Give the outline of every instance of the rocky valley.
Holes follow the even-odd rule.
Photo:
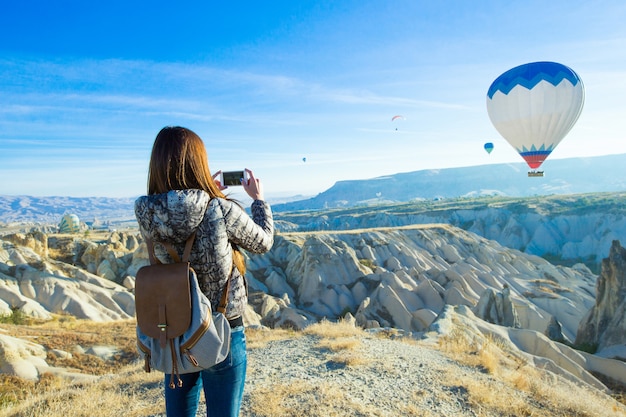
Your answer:
[[[462,334],[471,339],[490,339],[517,357],[566,381],[606,394],[623,392],[626,382],[626,252],[620,242],[626,240],[622,193],[510,199],[493,197],[427,202],[401,203],[352,208],[276,213],[278,229],[272,251],[262,255],[247,254],[250,301],[244,320],[252,328],[276,328],[302,330],[325,320],[345,320],[362,329],[394,329],[417,341]],[[44,321],[63,314],[95,322],[109,322],[134,318],[134,276],[139,268],[148,263],[146,246],[136,230],[85,230],[71,235],[54,232],[54,225],[13,224],[0,235],[0,313],[8,317],[16,311]],[[67,378],[81,379],[80,373],[54,367],[47,362],[51,347],[0,333],[3,356],[1,372],[36,381],[43,373],[55,373]]]

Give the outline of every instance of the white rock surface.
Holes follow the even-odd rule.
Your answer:
[[[277,236],[272,251],[263,255],[250,255],[249,270],[255,281],[267,286],[278,274],[293,290],[285,289],[281,280],[282,292],[288,294],[293,307],[308,311],[320,317],[335,318],[350,310],[361,324],[370,321],[410,331],[423,331],[442,310],[446,304],[475,306],[486,289],[501,291],[507,286],[521,327],[543,333],[554,316],[561,325],[565,339],[571,341],[575,338],[579,321],[594,302],[596,276],[585,267],[569,268],[553,266],[541,258],[502,247],[497,243],[448,225],[421,225],[390,229],[386,228],[326,233],[284,233]]]
[[[356,323],[364,328],[392,327],[418,333],[434,329],[442,333],[453,328],[452,314],[478,335],[497,337],[536,365],[598,389],[606,389],[590,372],[598,372],[619,379],[624,371],[621,362],[575,351],[544,336],[549,324],[560,323],[564,341],[573,341],[582,318],[594,304],[596,276],[582,264],[569,268],[555,266],[536,256],[526,254],[449,225],[439,224],[321,233],[283,233],[276,236],[274,246],[269,253],[261,255],[248,254],[248,280],[250,292],[250,307],[243,316],[247,324],[257,326],[303,328],[325,317],[332,319],[353,316]],[[16,307],[30,315],[42,318],[61,313],[98,321],[134,317],[134,296],[127,288],[132,288],[133,272],[147,263],[146,247],[138,241],[119,235],[105,245],[93,245],[83,241],[73,245],[82,248],[83,267],[49,259],[39,253],[45,250],[35,244],[25,248],[0,239],[0,312],[10,313]],[[486,292],[496,294],[507,293],[507,314],[517,313],[519,328],[501,326],[478,319],[471,311]],[[9,344],[12,361],[6,360],[14,373],[18,371],[34,379],[46,364],[37,347],[15,348]],[[526,234],[515,221],[502,219],[502,227],[492,226],[501,233],[507,231],[523,240]],[[526,225],[534,221],[548,247],[556,231],[532,219],[526,219]],[[111,271],[111,280],[93,273],[87,269],[106,275]],[[496,310],[505,315],[502,303]],[[105,350],[97,354],[110,355],[110,351]]]
[[[616,239],[611,246],[609,256],[602,261],[601,273],[597,280],[596,289],[596,300],[594,305],[583,318],[580,322],[576,339],[577,344],[585,344],[589,346],[596,346],[600,350],[604,350],[605,354],[614,346],[620,347],[626,345],[626,251]]]
[[[0,253],[5,261],[0,264],[0,314],[10,314],[13,308],[18,308],[25,314],[38,318],[49,319],[52,314],[68,314],[81,319],[88,319],[96,321],[105,321],[130,318],[134,316],[134,296],[125,288],[105,278],[95,275],[75,266],[41,257],[28,248],[17,247],[0,240]]]
[[[11,375],[15,375],[28,380],[38,380],[40,374],[39,369],[47,367],[46,359],[46,351],[44,347],[38,344],[6,335],[0,335],[0,372]]]
[[[573,349],[564,344],[553,341],[536,331],[525,329],[517,329],[491,324],[479,319],[466,306],[447,306],[428,330],[439,333],[449,335],[456,331],[465,333],[470,337],[487,337],[523,355],[528,361],[536,366],[544,368],[575,382],[582,382],[596,389],[608,391],[605,385],[590,373],[595,372],[602,374],[626,385],[626,363],[616,360],[603,358]]]
[[[0,373],[12,375],[28,380],[37,381],[43,373],[49,373],[61,377],[70,382],[87,382],[95,380],[97,376],[85,374],[69,368],[52,367],[47,364],[46,359],[46,349],[41,345],[25,340],[6,335],[0,334]],[[66,352],[53,351],[52,353],[58,355],[72,355]]]

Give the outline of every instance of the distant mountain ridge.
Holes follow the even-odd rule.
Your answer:
[[[528,167],[525,163],[485,165],[469,167],[425,170],[403,173],[362,180],[339,181],[329,189],[310,199],[273,205],[275,211],[292,211],[356,206],[390,202],[404,202],[424,199],[429,200],[433,199],[498,195],[514,197],[521,197],[541,195],[623,191],[626,190],[626,154],[592,157],[560,159],[546,162],[544,177],[527,177]]]
[[[424,170],[397,174],[368,179],[339,181],[327,190],[311,198],[286,202],[284,197],[273,202],[269,197],[274,212],[280,212],[379,204],[383,203],[492,195],[519,197],[555,194],[559,195],[601,192],[626,191],[626,154],[553,160],[546,162],[545,177],[533,178],[527,177],[528,166],[524,163],[485,165],[468,167]],[[96,197],[74,197],[52,196],[45,197],[0,195],[0,223],[23,222],[58,223],[62,215],[69,212],[75,213],[84,221],[125,221],[134,220],[134,197],[122,198]]]
[[[57,224],[65,213],[74,213],[83,221],[91,222],[95,219],[105,221],[134,219],[134,202],[136,198],[82,197],[74,197],[52,196],[47,197],[19,196],[0,196],[0,223],[25,222],[33,222],[53,224]]]

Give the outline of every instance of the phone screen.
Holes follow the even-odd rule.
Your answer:
[[[222,173],[222,185],[227,186],[240,186],[241,184],[241,179],[244,178],[244,171],[228,171]]]

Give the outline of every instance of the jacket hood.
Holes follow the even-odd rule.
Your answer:
[[[165,241],[175,243],[184,242],[197,229],[201,222],[210,200],[209,194],[202,190],[192,189],[185,190],[174,190],[161,194],[142,196],[135,201],[135,214],[142,233],[156,241]]]

